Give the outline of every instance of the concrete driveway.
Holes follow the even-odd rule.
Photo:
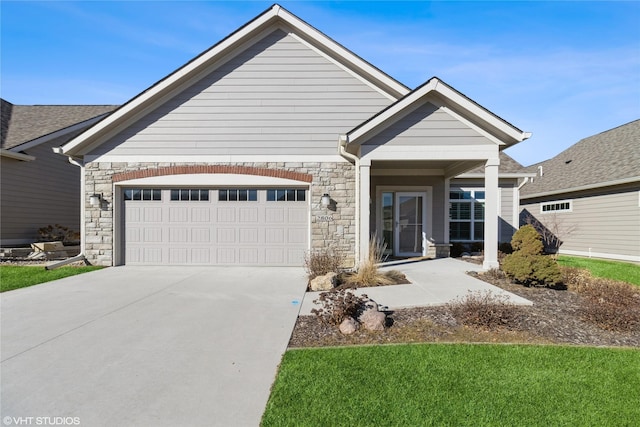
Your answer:
[[[255,426],[259,424],[280,361],[298,314],[306,285],[303,268],[189,267],[113,267],[28,288],[4,293],[1,297],[1,414],[4,425],[14,425],[31,416],[31,424],[50,416],[49,422],[78,422],[84,426],[199,426]]]

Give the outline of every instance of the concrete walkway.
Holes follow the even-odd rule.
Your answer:
[[[114,267],[31,287],[3,293],[0,298],[2,316],[1,333],[1,417],[12,422],[20,417],[49,417],[76,417],[81,426],[258,426],[276,373],[296,320],[306,285],[303,268],[177,267]]]
[[[405,285],[399,285],[361,288],[356,291],[357,294],[365,294],[383,306],[394,309],[442,305],[455,299],[466,296],[469,292],[489,291],[495,294],[508,296],[510,302],[517,305],[533,305],[530,301],[470,276],[465,272],[470,271],[482,271],[481,266],[451,258],[417,261],[402,261],[386,264],[381,270],[397,270],[403,272],[412,283]],[[312,302],[319,297],[320,292],[306,292],[300,314],[311,314],[311,310],[316,307]]]

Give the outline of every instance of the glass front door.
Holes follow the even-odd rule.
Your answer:
[[[395,194],[395,201],[393,244],[394,254],[398,256],[423,256],[423,235],[425,207],[425,193],[419,193],[399,192]]]

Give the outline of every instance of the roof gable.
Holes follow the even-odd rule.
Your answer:
[[[626,182],[640,181],[640,119],[632,122],[581,140],[556,156],[548,160],[533,165],[526,168],[529,172],[538,173],[533,180],[522,188],[522,197],[527,198],[582,189],[601,187]]]
[[[417,109],[429,103],[433,104],[455,117],[482,135],[492,140],[498,144],[508,146],[529,138],[531,134],[520,130],[484,108],[472,100],[434,76],[428,81],[365,122],[350,131],[346,135],[349,145],[358,146]]]
[[[409,92],[408,88],[332,40],[283,8],[276,4],[214,46],[128,102],[106,119],[77,137],[62,148],[63,155],[82,155],[92,150],[123,129],[148,114],[164,102],[207,75],[213,70],[234,57],[244,48],[251,45],[254,40],[263,37],[278,28],[295,36],[374,88],[393,101]]]

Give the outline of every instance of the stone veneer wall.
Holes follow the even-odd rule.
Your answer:
[[[355,185],[355,170],[353,165],[347,162],[342,163],[328,162],[265,162],[263,163],[234,163],[225,165],[282,170],[306,174],[313,176],[309,194],[311,201],[311,249],[315,250],[328,247],[344,252],[346,256],[345,266],[355,265],[355,238],[356,232],[355,209],[356,202]],[[86,191],[85,218],[85,256],[91,264],[110,266],[114,264],[113,244],[114,240],[113,192],[114,188],[113,175],[140,170],[159,169],[171,167],[214,165],[210,163],[131,163],[104,163],[92,162],[85,166]],[[335,211],[321,205],[320,201],[323,193],[328,193],[335,202]],[[89,196],[94,193],[101,193],[104,201],[100,206],[89,205]]]

